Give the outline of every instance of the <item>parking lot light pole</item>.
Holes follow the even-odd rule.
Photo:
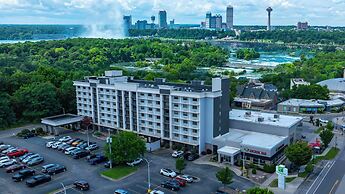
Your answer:
[[[150,161],[149,161],[145,158],[142,159],[147,163],[148,167],[148,192],[146,193],[150,193],[151,192],[151,188],[150,175]]]

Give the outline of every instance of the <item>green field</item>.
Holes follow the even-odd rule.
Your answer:
[[[125,166],[118,166],[111,169],[101,172],[101,174],[105,176],[116,180],[126,176],[138,170],[138,168],[137,167]]]
[[[269,186],[272,187],[278,187],[278,179],[274,179],[270,184]],[[296,177],[286,177],[285,180],[286,183],[292,182]]]

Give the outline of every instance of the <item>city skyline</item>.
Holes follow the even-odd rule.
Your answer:
[[[199,24],[204,17],[207,11],[225,16],[226,8],[229,4],[234,7],[234,25],[267,25],[267,14],[265,9],[270,6],[275,10],[272,14],[272,25],[294,25],[299,21],[307,21],[312,25],[321,25],[344,26],[345,13],[343,11],[345,8],[345,1],[341,0],[331,0],[326,3],[321,0],[312,1],[304,0],[266,0],[258,2],[253,0],[232,1],[216,0],[208,1],[204,0],[196,1],[197,0],[185,1],[179,0],[172,2],[160,0],[151,1],[143,0],[133,0],[129,1],[121,0],[90,0],[86,1],[76,0],[63,0],[59,1],[49,0],[45,1],[37,0],[0,0],[0,15],[2,24],[91,24],[108,24],[121,19],[123,15],[132,15],[133,21],[145,18],[148,20],[153,15],[158,16],[158,10],[166,10],[168,14],[167,22],[173,19],[178,23]]]

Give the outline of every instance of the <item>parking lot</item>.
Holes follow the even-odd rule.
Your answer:
[[[31,152],[39,153],[45,159],[44,163],[33,167],[37,172],[41,172],[41,166],[50,163],[55,163],[63,165],[67,168],[66,172],[61,173],[52,176],[52,181],[40,185],[33,188],[29,188],[25,185],[25,181],[17,183],[12,181],[12,174],[7,174],[4,169],[0,169],[0,184],[2,185],[1,194],[13,193],[18,194],[23,193],[33,193],[38,194],[49,193],[57,190],[62,189],[62,183],[67,189],[67,193],[113,193],[115,189],[122,188],[128,190],[132,193],[137,194],[141,194],[145,193],[148,187],[147,172],[147,167],[145,162],[141,164],[139,170],[134,174],[124,179],[115,182],[102,178],[99,173],[106,169],[101,164],[93,166],[88,164],[84,158],[76,160],[59,151],[44,147],[48,140],[40,137],[35,137],[27,139],[22,139],[12,136],[10,132],[4,131],[0,133],[0,141],[10,144],[14,146],[27,148]],[[216,167],[205,165],[197,165],[191,162],[187,162],[186,169],[182,172],[199,178],[199,182],[188,184],[177,193],[213,193],[220,185],[215,175],[218,169]],[[175,159],[171,157],[171,150],[161,150],[154,153],[150,153],[146,154],[146,158],[150,161],[151,183],[151,188],[154,189],[158,188],[166,193],[176,193],[164,188],[160,188],[160,184],[165,180],[170,179],[159,174],[160,168],[166,168],[175,169]],[[242,178],[235,176],[231,185],[232,188],[237,188],[241,190],[254,186],[253,184]],[[90,190],[82,192],[73,188],[72,185],[75,180],[86,180],[90,185]],[[70,137],[77,137],[86,140],[86,135],[78,133],[69,133]],[[95,138],[91,137],[91,141],[95,142],[102,147],[104,142]],[[100,153],[102,148],[95,151]]]

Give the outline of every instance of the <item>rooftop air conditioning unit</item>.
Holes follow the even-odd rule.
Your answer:
[[[258,122],[263,122],[264,121],[264,117],[258,117]]]
[[[251,112],[250,111],[246,111],[248,112],[245,112],[245,116],[250,117],[251,116]]]

